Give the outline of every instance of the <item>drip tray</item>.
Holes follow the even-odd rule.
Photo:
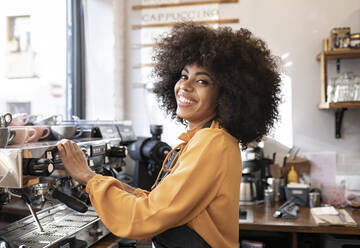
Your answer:
[[[90,233],[89,229],[103,229],[102,234],[95,238],[93,237],[88,237],[86,241],[96,241],[110,232],[105,228],[93,209],[91,208],[85,213],[79,213],[66,207],[62,203],[38,212],[38,217],[45,232],[40,232],[34,222],[32,216],[29,216],[8,225],[0,230],[0,237],[5,238],[14,246],[18,247],[22,245],[26,247],[37,248],[57,247],[57,244],[78,234],[83,237],[85,233]]]

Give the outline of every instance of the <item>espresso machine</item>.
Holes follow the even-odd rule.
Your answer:
[[[89,198],[85,190],[85,186],[75,181],[66,173],[56,146],[58,140],[47,140],[34,143],[27,143],[21,146],[11,145],[0,150],[0,247],[29,247],[36,248],[59,247],[86,247],[90,246],[110,233],[99,218],[90,204]],[[72,140],[77,143],[87,159],[88,166],[97,173],[121,179],[122,168],[125,164],[124,160],[127,155],[127,145],[134,142],[136,138],[130,121],[95,121],[79,120],[75,122],[56,123],[59,125],[75,125],[82,133]]]

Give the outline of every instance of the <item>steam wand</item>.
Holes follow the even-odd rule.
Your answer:
[[[25,203],[29,209],[34,219],[36,224],[41,232],[45,232],[38,218],[36,213],[31,205],[31,202],[27,195],[23,194],[19,195],[15,194],[10,191],[9,190],[9,194],[15,197],[21,198]]]

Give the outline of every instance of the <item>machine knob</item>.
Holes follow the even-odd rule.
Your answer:
[[[89,235],[93,237],[100,236],[103,234],[103,230],[99,228],[93,228],[88,231]]]
[[[106,151],[106,155],[110,157],[125,158],[127,155],[127,148],[124,146],[116,146],[112,147],[109,147],[111,148]]]
[[[83,152],[86,157],[90,156],[89,152],[88,154],[88,149],[84,148],[86,147],[81,147],[81,151]]]
[[[54,170],[54,166],[50,160],[45,158],[40,158],[38,159],[32,159],[28,165],[27,166],[26,170],[28,175],[39,176],[48,176],[52,174]]]

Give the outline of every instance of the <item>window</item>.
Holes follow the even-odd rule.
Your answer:
[[[66,75],[67,39],[66,26],[67,10],[66,1],[62,0],[54,0],[50,1],[42,0],[1,0],[0,6],[0,113],[4,114],[5,112],[16,113],[25,113],[45,116],[49,115],[60,114],[65,117],[66,113]]]

